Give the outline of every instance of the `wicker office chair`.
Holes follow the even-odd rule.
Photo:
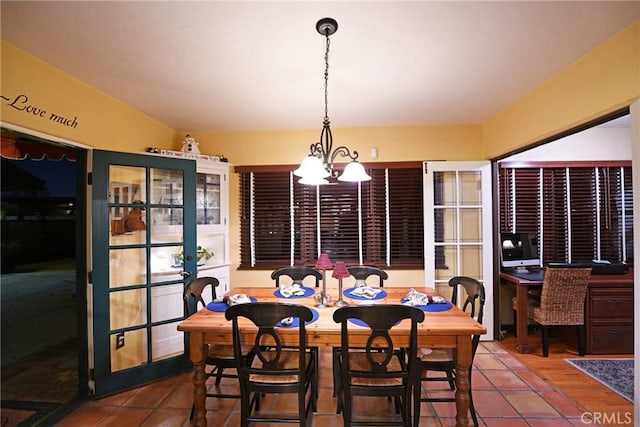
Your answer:
[[[317,410],[318,359],[315,350],[307,347],[305,323],[312,320],[313,314],[309,308],[295,304],[272,302],[249,304],[239,304],[229,307],[225,313],[226,320],[232,320],[232,331],[235,360],[240,380],[241,398],[241,426],[248,426],[249,422],[296,423],[303,427],[309,425],[311,412]],[[260,411],[261,400],[269,394],[280,394],[286,396],[293,393],[297,394],[289,399],[293,402],[297,402],[297,410],[295,414],[272,408]],[[289,317],[297,318],[297,346],[283,345],[282,320]],[[257,335],[243,333],[240,327],[241,318],[246,318],[257,327]],[[245,358],[242,347],[251,346],[256,356],[251,359]],[[289,406],[280,404],[280,409]]]
[[[589,278],[591,274],[591,268],[583,268],[565,267],[557,268],[547,267],[544,277],[540,299],[528,298],[527,317],[542,326],[542,337],[543,357],[549,357],[549,326],[568,325],[575,325],[577,329],[577,338],[580,357],[586,354],[584,320],[585,301]],[[513,303],[513,309],[517,309],[515,297]]]
[[[222,378],[232,378],[237,379],[238,377],[234,370],[235,366],[233,347],[230,345],[219,345],[209,344],[205,364],[211,369],[205,373],[207,378],[215,378],[215,383],[209,386],[206,396],[216,398],[240,398],[240,394],[238,388],[238,383],[234,381],[233,386],[225,384],[221,387],[220,385]],[[207,298],[208,302],[216,299],[216,288],[219,284],[218,279],[211,277],[204,277],[193,280],[185,287],[184,298],[188,315],[195,313],[198,309],[198,303],[202,303],[202,307],[206,307],[205,299],[203,296],[207,287],[211,287],[210,298]],[[195,407],[192,406],[190,419],[193,418]],[[250,354],[250,349],[245,347],[245,355]],[[224,371],[232,368],[232,373],[224,372]]]
[[[285,276],[289,277],[292,281],[292,283],[297,283],[301,285],[303,284],[303,280],[307,277],[312,276],[315,278],[315,287],[319,287],[320,281],[323,277],[321,272],[315,268],[303,266],[295,267],[287,267],[278,269],[272,272],[271,277],[272,280],[275,280],[275,286],[279,288],[281,276]]]
[[[426,388],[426,397],[422,397],[422,382],[447,382],[449,391],[455,392],[455,382],[456,368],[451,349],[429,349],[430,351],[419,351],[418,356],[421,366],[421,377],[420,384],[416,387],[414,399],[416,420],[418,420],[421,402],[455,402],[455,395],[441,397],[429,396],[435,392],[441,393],[443,389]],[[485,300],[485,290],[483,284],[476,279],[464,276],[450,278],[449,285],[452,289],[452,304],[457,302],[459,288],[463,288],[466,296],[462,309],[481,324],[483,320]],[[472,366],[469,372],[469,408],[475,427],[479,426],[472,395]],[[472,365],[480,339],[480,335],[473,335],[472,340]],[[441,373],[430,375],[429,371]]]
[[[424,312],[418,308],[397,304],[384,305],[350,306],[337,309],[333,316],[334,321],[341,324],[341,350],[336,362],[338,375],[337,387],[338,407],[342,412],[345,426],[364,425],[399,425],[410,426],[412,422],[412,392],[415,381],[419,374],[416,355],[417,347],[417,324],[424,320]],[[387,415],[374,420],[369,417],[354,417],[353,408],[353,396],[385,396],[394,400],[396,412],[400,417],[391,418]],[[404,319],[410,319],[409,347],[399,350],[399,345],[395,345],[389,331]],[[362,348],[360,343],[355,346],[350,344],[352,334],[362,343],[366,338],[366,346]],[[361,326],[347,327],[352,318],[360,322]],[[367,324],[370,329],[368,335],[363,336],[361,331]]]
[[[388,274],[383,270],[379,268],[372,266],[361,266],[348,266],[347,269],[352,276],[356,279],[356,284],[364,284],[370,276],[379,276],[379,287],[383,287],[384,280],[388,280]]]

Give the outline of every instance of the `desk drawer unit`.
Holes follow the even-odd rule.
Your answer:
[[[633,353],[633,320],[634,310],[633,287],[600,287],[594,286],[589,288],[587,300],[586,326],[587,342],[587,354],[602,354]]]

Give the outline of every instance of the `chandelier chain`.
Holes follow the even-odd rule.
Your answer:
[[[329,124],[328,109],[328,83],[329,63],[328,61],[330,45],[329,31],[327,30],[325,34],[326,40],[325,62],[325,70],[324,74],[325,86],[324,96],[325,100],[325,113],[324,122]]]

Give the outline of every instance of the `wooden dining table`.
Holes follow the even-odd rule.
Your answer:
[[[456,426],[467,426],[469,406],[469,376],[472,360],[471,335],[486,334],[486,328],[457,307],[448,303],[447,307],[430,304],[425,307],[425,319],[418,327],[418,343],[419,347],[452,349],[457,369],[456,381]],[[189,333],[189,343],[190,359],[193,364],[193,398],[195,409],[194,426],[206,426],[206,413],[205,362],[208,344],[232,344],[231,323],[225,319],[224,312],[203,308],[178,324],[178,330]],[[325,308],[316,308],[313,296],[286,298],[280,296],[273,287],[234,287],[228,295],[244,294],[254,298],[257,302],[278,301],[303,305],[314,308],[318,313],[317,320],[306,325],[308,345],[317,347],[326,346],[330,348],[340,346],[340,324],[333,322],[333,313],[338,308],[332,305],[337,297],[337,290],[328,290],[327,293],[333,297],[330,306]],[[400,304],[402,299],[409,293],[411,287],[384,287],[384,296],[374,300],[344,297],[345,301],[351,304]],[[409,320],[404,320],[391,330],[395,345],[408,347],[410,324]],[[354,344],[365,344],[369,329],[355,324],[350,326],[350,336],[355,338]],[[283,339],[291,338],[291,344],[296,344],[297,333],[295,328],[282,328]],[[246,325],[241,327],[241,331],[248,334],[255,333],[256,329],[247,319]],[[432,295],[438,295],[434,289],[422,287],[415,290]],[[362,330],[362,340],[358,340],[358,330]],[[346,288],[345,293],[350,294]]]

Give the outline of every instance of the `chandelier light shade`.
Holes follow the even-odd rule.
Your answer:
[[[328,62],[330,43],[330,36],[337,31],[338,23],[332,18],[322,18],[316,24],[316,29],[326,40],[324,81],[325,91],[325,113],[320,141],[310,145],[310,153],[293,173],[300,178],[299,182],[303,184],[316,185],[328,184],[330,179],[336,178],[340,181],[357,182],[367,181],[371,179],[357,159],[359,155],[357,151],[351,152],[345,145],[333,149],[333,140],[328,113]],[[345,167],[341,176],[334,168],[334,161],[338,157],[348,157],[351,161]]]

